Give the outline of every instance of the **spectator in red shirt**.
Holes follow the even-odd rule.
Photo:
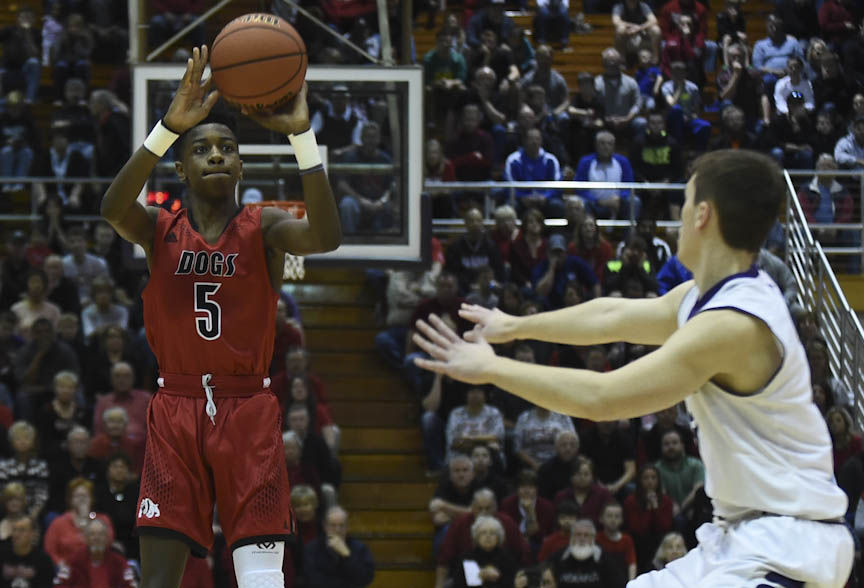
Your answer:
[[[531,287],[531,277],[535,267],[547,258],[547,241],[543,234],[545,227],[545,218],[542,212],[535,208],[529,208],[522,214],[522,225],[518,236],[511,246],[509,254],[510,274],[510,280],[520,286]]]
[[[273,375],[271,382],[271,390],[280,398],[287,398],[290,394],[290,385],[296,375],[305,377],[318,402],[327,405],[328,401],[326,389],[320,377],[309,370],[309,359],[308,352],[303,346],[296,346],[288,349],[283,358],[284,367],[281,372]]]
[[[854,2],[850,0],[825,0],[821,5],[818,12],[818,19],[822,37],[832,45],[835,51],[839,50],[844,42],[855,34],[856,28],[851,10],[854,6]]]
[[[321,482],[320,477],[313,464],[301,462],[302,450],[302,441],[298,435],[293,431],[287,431],[282,434],[284,452],[290,487],[295,488],[300,485],[307,485],[315,489],[316,493],[320,494],[320,488]]]
[[[621,531],[623,520],[623,510],[620,504],[614,501],[610,501],[604,506],[600,517],[602,528],[598,533],[596,539],[597,544],[610,556],[619,558],[622,568],[626,565],[628,581],[635,579],[637,568],[635,546],[632,538],[628,533]]]
[[[111,542],[108,525],[99,518],[90,521],[86,528],[85,535],[87,545],[61,564],[54,582],[55,588],[138,588],[134,572],[126,558],[109,548]]]
[[[640,573],[653,569],[651,561],[663,536],[673,529],[674,504],[671,498],[663,492],[659,473],[654,465],[645,465],[636,478],[636,491],[625,499],[623,506],[624,512],[625,526],[633,537],[636,550],[638,571]]]
[[[112,366],[110,372],[112,391],[107,394],[99,396],[94,408],[93,419],[93,430],[95,436],[106,431],[101,417],[107,409],[118,406],[124,408],[129,418],[127,433],[133,440],[144,441],[146,433],[146,427],[147,409],[152,395],[147,391],[133,388],[135,377],[133,367],[125,361],[119,361]]]
[[[580,518],[580,509],[578,505],[570,501],[566,501],[559,503],[556,507],[556,512],[557,530],[552,533],[545,538],[537,557],[537,562],[544,562],[552,555],[568,546],[570,542],[570,538],[573,524]]]
[[[522,536],[516,523],[507,515],[501,512],[497,512],[497,502],[492,491],[486,488],[475,491],[471,505],[471,511],[455,519],[450,525],[444,538],[437,558],[436,585],[440,586],[444,583],[448,571],[454,562],[472,550],[473,544],[471,533],[471,527],[478,516],[490,516],[496,518],[503,526],[505,533],[505,538],[502,545],[503,549],[515,561],[524,564],[530,563],[531,553],[528,544]]]
[[[519,233],[516,221],[517,217],[515,210],[509,205],[501,205],[496,208],[493,213],[493,217],[495,224],[493,228],[489,231],[489,236],[497,246],[502,260],[508,260],[509,260],[510,250]],[[505,261],[505,266],[509,268],[509,262]]]
[[[461,181],[472,181],[489,180],[493,160],[494,144],[491,135],[479,126],[482,119],[482,112],[476,104],[470,103],[464,106],[462,110],[460,127],[457,136],[446,145],[445,153],[452,162],[454,166],[456,178]]]
[[[54,519],[45,531],[44,548],[58,566],[62,562],[68,562],[88,543],[85,531],[90,521],[99,520],[105,526],[106,538],[109,544],[113,543],[115,535],[112,522],[106,514],[93,512],[94,490],[93,483],[82,478],[76,478],[68,483],[66,492],[68,509],[65,513]]]
[[[298,534],[304,545],[309,543],[315,539],[322,533],[321,522],[318,512],[319,508],[319,500],[315,490],[310,485],[298,485],[291,490],[291,502],[294,512],[298,530]]]
[[[599,231],[597,225],[595,217],[587,214],[573,232],[571,240],[568,246],[568,255],[576,255],[589,264],[600,282],[604,282],[605,270],[608,262],[614,258],[614,253],[611,245]]]
[[[571,474],[571,486],[557,493],[555,497],[555,505],[565,501],[575,502],[580,508],[580,517],[589,518],[595,521],[599,520],[600,511],[605,503],[612,499],[612,494],[606,488],[595,481],[594,464],[588,457],[579,456]]]
[[[135,438],[129,435],[128,430],[129,419],[127,411],[122,406],[116,406],[108,409],[101,415],[104,425],[104,432],[93,437],[89,455],[94,458],[104,460],[114,453],[121,452],[125,453],[132,458],[134,472],[136,477],[140,476],[143,465],[145,438]]]
[[[438,140],[433,138],[427,141],[425,153],[425,175],[426,181],[439,182],[451,182],[456,181],[455,169],[452,161],[444,156],[442,145]],[[448,192],[432,192],[432,212],[433,218],[448,218],[456,214],[455,203]]]
[[[518,526],[521,533],[529,543],[533,554],[538,552],[545,537],[552,533],[555,527],[555,508],[552,502],[544,498],[538,496],[538,475],[534,470],[527,468],[520,471],[517,481],[517,491],[503,500],[501,504],[500,512],[507,514]]]
[[[707,8],[700,2],[693,0],[670,0],[663,7],[660,13],[659,23],[664,37],[664,41],[668,42],[676,39],[680,30],[679,23],[682,15],[688,15],[691,20],[690,29],[687,33],[696,58],[703,60],[703,66],[706,71],[713,71],[718,47],[715,42],[707,39],[707,30],[709,14]]]
[[[303,347],[304,341],[302,326],[297,320],[288,316],[286,303],[280,298],[277,302],[276,325],[276,331],[272,358],[269,373],[272,378],[285,372],[285,363],[284,358],[289,350],[296,347]]]

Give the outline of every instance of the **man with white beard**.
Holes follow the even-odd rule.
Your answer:
[[[626,578],[623,572],[616,567],[615,563],[595,542],[596,531],[594,523],[589,519],[579,519],[572,525],[570,545],[564,549],[551,556],[549,560],[553,565],[558,588],[618,588],[625,586]]]

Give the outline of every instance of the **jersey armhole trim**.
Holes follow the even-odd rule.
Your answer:
[[[752,398],[764,392],[770,385],[784,367],[787,354],[786,350],[782,343],[768,323],[761,317],[739,307],[731,306],[721,306],[702,309],[699,313],[721,310],[731,310],[751,317],[758,320],[768,328],[776,345],[779,347],[781,354],[781,361],[777,368],[765,383],[757,390],[752,393],[741,393],[727,388],[719,384],[713,379],[709,380],[712,384],[722,391],[739,398]]]

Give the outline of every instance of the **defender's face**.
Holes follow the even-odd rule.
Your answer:
[[[233,198],[234,189],[242,174],[242,162],[239,155],[237,141],[233,132],[225,125],[213,123],[199,126],[189,130],[190,135],[184,143],[184,153],[180,154],[183,160],[177,164],[178,176],[187,182],[190,188],[197,193],[230,192]]]

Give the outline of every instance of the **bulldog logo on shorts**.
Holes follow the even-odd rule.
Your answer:
[[[138,514],[138,518],[145,517],[149,519],[159,517],[161,513],[160,512],[159,505],[148,498],[143,498],[141,502]]]

